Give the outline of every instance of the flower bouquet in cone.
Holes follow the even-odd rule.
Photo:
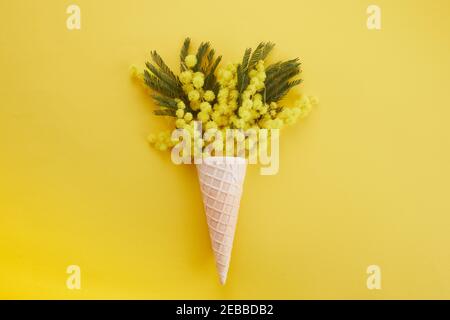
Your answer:
[[[317,102],[313,97],[302,95],[292,107],[285,107],[281,101],[291,89],[302,82],[297,76],[301,73],[299,58],[267,64],[265,60],[274,47],[273,43],[260,43],[255,50],[247,49],[241,61],[220,66],[222,56],[215,57],[215,51],[208,42],[201,43],[195,53],[190,52],[191,41],[187,37],[182,46],[180,56],[180,74],[176,76],[155,51],[151,52],[151,62],[146,62],[142,71],[133,66],[131,70],[134,77],[146,87],[157,106],[153,114],[173,119],[174,129],[150,135],[148,139],[153,146],[161,151],[170,150],[173,162],[177,164],[183,163],[196,165],[212,247],[220,282],[224,285],[227,278],[247,163],[257,163],[258,158],[268,154],[268,149],[278,150],[278,130],[287,125],[292,125],[300,118],[305,117]]]

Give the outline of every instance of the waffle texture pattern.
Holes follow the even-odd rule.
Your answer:
[[[225,284],[229,267],[238,214],[242,191],[246,170],[246,164],[245,159],[236,157],[210,157],[203,160],[203,164],[197,164],[197,169],[209,231],[212,247],[221,284]]]

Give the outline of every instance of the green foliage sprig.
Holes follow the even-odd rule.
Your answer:
[[[153,100],[161,108],[155,111],[155,115],[164,115],[175,116],[176,107],[177,101],[174,99],[179,99],[189,106],[189,100],[178,77],[167,65],[161,57],[156,51],[152,51],[151,56],[153,63],[146,62],[146,69],[143,74],[143,79],[146,85],[160,95],[152,95]],[[263,92],[264,99],[264,103],[276,102],[280,100],[294,87],[300,84],[302,79],[293,79],[301,73],[300,64],[298,58],[290,60],[277,62],[270,65],[266,68],[265,88]],[[217,95],[220,87],[217,81],[217,77],[215,73],[222,60],[222,56],[215,57],[215,51],[211,46],[209,42],[202,42],[199,46],[196,53],[197,64],[191,69],[196,72],[202,72],[204,75],[204,90],[211,90]],[[241,95],[245,89],[249,84],[249,73],[256,65],[261,60],[265,60],[275,45],[270,42],[261,42],[253,52],[251,48],[246,49],[241,61],[237,66],[237,89],[239,93],[238,104],[241,104]],[[186,57],[188,56],[191,43],[191,39],[187,37],[184,41],[180,51],[180,69],[182,72],[189,69],[185,62]]]

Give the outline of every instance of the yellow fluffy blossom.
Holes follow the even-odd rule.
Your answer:
[[[196,111],[200,109],[200,101],[198,100],[194,101],[192,101],[190,102],[190,106],[192,110]]]
[[[187,71],[182,72],[179,77],[181,83],[184,84],[189,84],[192,80],[192,72],[191,70],[187,70]]]
[[[266,114],[268,110],[268,106],[267,105],[263,105],[260,109],[259,113],[262,115]]]
[[[183,101],[178,101],[177,104],[177,108],[180,109],[185,109],[186,106],[185,105]]]
[[[185,93],[189,93],[190,91],[194,90],[194,86],[190,83],[191,84],[186,84],[182,86],[182,88]]]
[[[222,88],[224,89],[220,89],[217,96],[217,99],[220,104],[226,104],[228,99],[229,90],[226,88]]]
[[[231,80],[232,74],[232,72],[228,70],[224,70],[223,73],[223,79],[227,81],[227,80]]]
[[[176,112],[177,119],[178,118],[183,118],[184,116],[184,110],[182,109],[178,109]]]
[[[191,54],[191,55],[186,56],[185,61],[186,66],[189,68],[194,68],[192,67],[196,66],[197,62],[197,57],[195,55]]]
[[[306,117],[310,112],[313,106],[317,105],[317,98],[310,96],[302,96],[301,99],[296,102],[295,106],[300,109],[300,113],[299,117],[302,118]]]
[[[184,127],[186,123],[184,119],[177,119],[175,125],[176,123],[176,127],[179,128],[184,128]]]
[[[191,101],[196,101],[200,99],[200,93],[196,90],[192,90],[190,91],[189,91],[188,95],[188,99]]]
[[[130,76],[135,79],[142,79],[142,71],[141,73],[136,65],[131,65],[129,68]]]
[[[147,139],[150,144],[154,144],[155,143],[157,139],[156,135],[152,133],[153,134],[149,134],[147,138]]]
[[[230,91],[229,94],[230,99],[234,99],[233,100],[237,99],[239,95],[239,91],[235,89],[234,89]]]
[[[212,109],[210,103],[206,102],[202,102],[200,105],[200,109],[204,112],[209,113]]]
[[[218,127],[216,123],[217,122],[212,121],[208,121],[205,126],[205,130],[207,130],[211,129],[216,128]]]
[[[204,83],[204,74],[200,72],[196,72],[193,77],[192,80],[192,82],[195,88],[199,89],[203,87]]]
[[[253,102],[249,99],[245,99],[242,103],[242,108],[248,108],[248,109],[252,107],[253,106]]]
[[[253,106],[256,110],[260,111],[259,110],[262,108],[263,104],[261,100],[258,100],[254,98],[253,102]]]
[[[184,119],[187,123],[188,122],[192,121],[193,117],[192,113],[189,112],[184,115]]]
[[[214,100],[215,99],[215,95],[213,91],[209,90],[208,90],[204,92],[203,98],[204,100],[210,102]]]
[[[259,72],[264,72],[265,68],[264,66],[264,62],[263,60],[259,60],[256,66],[256,70]]]
[[[239,116],[245,121],[249,120],[251,114],[249,109],[244,107],[240,107],[238,112]]]
[[[208,113],[203,111],[200,111],[197,115],[198,120],[202,121],[200,122],[206,123],[209,119],[210,118]]]
[[[151,134],[148,137],[148,139],[149,143],[153,145],[156,149],[163,151],[164,151],[174,146],[174,141],[171,140],[171,133],[168,131],[164,131],[157,134],[159,135]]]

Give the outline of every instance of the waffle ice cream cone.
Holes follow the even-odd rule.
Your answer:
[[[244,179],[246,171],[246,159],[237,157],[210,157],[203,159],[202,163],[197,165],[197,169],[204,205],[210,237],[220,281],[222,285],[225,284],[229,267],[238,214]]]

